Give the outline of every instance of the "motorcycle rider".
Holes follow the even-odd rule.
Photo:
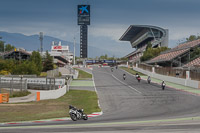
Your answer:
[[[126,77],[126,74],[123,74],[123,78],[125,81]]]
[[[162,90],[166,89],[165,88],[165,84],[166,85],[163,79],[161,86],[162,86]]]
[[[151,79],[151,77],[149,76],[148,76],[147,81],[150,85]]]
[[[140,82],[141,78],[138,74],[138,77],[137,78],[138,82]]]
[[[136,74],[136,79],[137,79],[139,75],[138,74],[137,72]]]
[[[76,121],[80,119],[87,120],[88,118],[88,117],[85,113],[84,115],[84,110],[82,109],[78,109],[75,107],[71,105],[69,105],[69,112],[70,116],[73,121]]]

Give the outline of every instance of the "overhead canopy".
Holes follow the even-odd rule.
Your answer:
[[[167,33],[165,29],[159,27],[148,25],[130,25],[129,27],[121,37],[119,40],[124,41],[130,41],[130,42],[132,45],[132,47],[136,47],[134,46],[138,45],[144,41],[148,40],[149,42],[152,39],[158,39],[163,40],[167,35]]]
[[[195,59],[183,66],[186,67],[200,67],[200,57],[199,57]]]
[[[195,41],[188,42],[181,44],[176,47],[172,49],[162,53],[158,56],[146,62],[150,64],[162,62],[171,61],[176,58],[185,53],[190,51],[190,49],[195,47],[200,46],[200,38],[199,40],[195,40]]]

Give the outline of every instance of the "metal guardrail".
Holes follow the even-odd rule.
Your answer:
[[[0,77],[0,87],[3,88],[10,88],[11,90],[16,89],[26,90],[27,88],[30,89],[38,88],[41,89],[41,88],[47,90],[57,89],[60,86],[64,86],[65,84],[65,79],[63,78],[21,78],[5,77]]]

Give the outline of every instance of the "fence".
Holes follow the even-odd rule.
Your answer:
[[[59,78],[21,78],[5,77],[0,77],[0,87],[3,88],[10,88],[10,92],[11,91],[14,89],[26,90],[27,88],[29,89],[33,89],[54,90],[59,88],[59,86],[64,86],[65,84],[65,79]]]
[[[59,70],[57,69],[53,69],[55,70],[51,70],[47,71],[47,77],[58,77],[59,75]]]
[[[200,82],[200,72],[195,71],[191,70],[190,73],[190,78],[193,80],[199,80]]]
[[[0,77],[0,94],[1,92],[1,88],[10,88],[10,94],[12,94],[14,88],[15,89],[19,89],[20,91],[27,90],[27,80],[25,79],[16,79],[10,78],[12,79],[7,79]]]
[[[150,66],[143,64],[139,64],[138,67],[144,69],[142,70],[146,70],[152,72],[152,66]]]
[[[179,69],[167,67],[154,67],[154,69],[155,73],[163,75],[168,76],[176,77],[186,79],[186,71],[190,71],[190,77],[192,80],[196,80],[200,81],[200,71],[196,69],[189,70]],[[152,70],[153,67],[145,64],[140,64],[139,63],[138,68],[152,72],[153,68]],[[135,66],[137,66],[136,64]]]
[[[168,68],[164,67],[155,67],[155,72],[158,74],[162,74],[163,75],[177,77],[182,78],[186,78],[186,70],[181,70],[169,68],[167,67]]]

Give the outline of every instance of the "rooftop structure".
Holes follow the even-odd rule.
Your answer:
[[[59,66],[64,66],[65,64],[72,63],[73,55],[73,53],[69,51],[69,46],[65,46],[61,44],[61,41],[57,42],[59,43],[57,45],[54,41],[52,42],[51,51],[50,50],[49,54],[54,57],[54,63],[58,65]],[[46,52],[43,52],[40,54],[45,55]]]
[[[124,41],[130,41],[131,44],[133,48],[139,48],[145,45],[149,42],[151,42],[153,47],[163,46],[168,47],[168,31],[169,30],[158,27],[149,25],[131,25],[125,32],[119,40]]]
[[[199,57],[195,59],[183,66],[184,67],[200,67],[200,57]]]
[[[186,63],[187,63],[189,59],[190,61],[190,53],[195,47],[199,47],[200,45],[200,38],[199,40],[195,40],[190,42],[188,42],[181,44],[174,48],[161,53],[160,55],[146,62],[146,63],[151,64],[158,64],[162,65],[163,64],[167,65],[167,64],[171,66],[181,66]]]
[[[144,53],[146,47],[149,42],[151,43],[153,48],[160,47],[168,47],[168,30],[166,29],[161,28],[156,26],[146,25],[131,25],[125,32],[121,37],[119,40],[124,41],[130,41],[132,48],[135,48],[135,51],[132,52],[125,56],[126,57],[128,58],[130,62],[135,62],[140,61],[140,57],[143,55],[143,51]]]
[[[26,60],[30,58],[31,54],[26,51],[25,49],[19,48],[15,48],[14,50],[7,52],[2,53],[1,55],[3,58],[4,59],[9,59],[22,60]]]

